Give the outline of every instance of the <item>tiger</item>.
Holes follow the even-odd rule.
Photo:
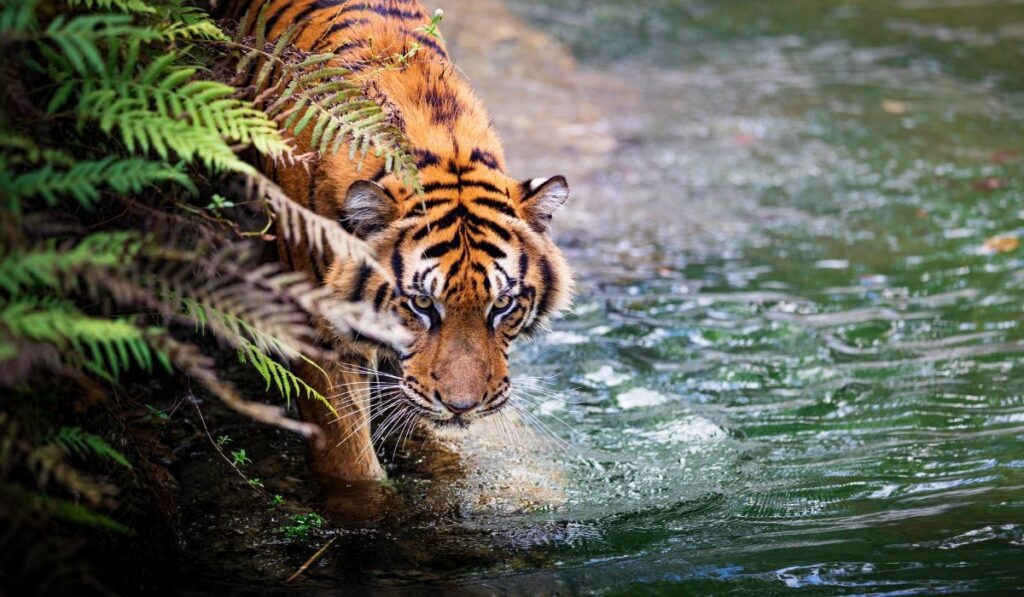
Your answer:
[[[413,192],[380,158],[368,153],[361,168],[343,151],[322,155],[312,167],[275,164],[268,173],[297,203],[335,221],[367,243],[384,273],[367,264],[339,258],[322,259],[299,242],[280,247],[282,266],[306,273],[343,300],[368,302],[376,311],[395,315],[413,339],[403,347],[339,339],[334,360],[300,368],[303,379],[329,399],[337,415],[314,401],[299,401],[300,417],[319,426],[326,437],[309,445],[309,463],[315,475],[348,481],[379,480],[386,476],[372,444],[371,405],[383,395],[411,421],[431,431],[460,430],[506,406],[513,397],[507,357],[515,341],[534,336],[570,304],[574,278],[565,256],[553,241],[550,228],[553,215],[570,197],[564,175],[522,180],[509,175],[500,138],[480,100],[450,58],[442,35],[427,35],[433,18],[417,0],[269,0],[264,20],[270,44],[294,23],[293,46],[308,53],[333,53],[337,64],[370,64],[376,57],[417,50],[397,67],[369,72],[363,84],[396,114],[416,162],[423,192]],[[262,8],[248,0],[235,0],[234,14]]]

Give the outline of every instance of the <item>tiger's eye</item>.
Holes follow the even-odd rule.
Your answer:
[[[425,310],[430,309],[433,305],[433,300],[431,297],[424,295],[416,295],[413,300],[414,304],[418,309]]]
[[[512,298],[508,295],[501,295],[495,299],[493,305],[494,309],[498,310],[502,310],[506,308],[510,305]]]

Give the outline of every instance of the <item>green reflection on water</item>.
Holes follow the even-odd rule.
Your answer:
[[[884,64],[901,66],[914,62],[972,80],[991,80],[1010,90],[1024,90],[1024,70],[1020,66],[1024,56],[1024,4],[1014,0],[864,0],[843,2],[814,0],[647,0],[638,3],[580,0],[516,0],[510,4],[568,43],[579,57],[596,62],[642,57],[665,65],[684,58],[713,60],[713,51],[702,44],[723,40],[761,36],[794,36],[794,41],[807,43],[840,42],[855,48],[872,47],[889,48]]]

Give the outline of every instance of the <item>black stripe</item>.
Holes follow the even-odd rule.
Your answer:
[[[501,259],[506,257],[507,255],[504,251],[492,243],[485,241],[479,241],[472,243],[474,247],[487,253],[491,257],[495,259]]]
[[[385,284],[381,284],[377,291],[373,301],[374,307],[375,310],[380,311],[382,305],[388,289],[388,284],[384,283]]]
[[[440,158],[434,153],[428,150],[414,149],[413,152],[417,157],[417,168],[421,169],[430,166],[436,165],[440,163]]]
[[[465,261],[465,253],[462,253],[451,265],[446,275],[446,279],[451,280],[456,277],[463,266]]]
[[[415,275],[413,287],[417,290],[424,291],[428,290],[422,285],[422,281],[433,271],[439,267],[437,263],[431,265],[421,272],[417,272]]]
[[[285,249],[284,247],[286,261],[287,261],[288,270],[292,271],[296,270],[291,247],[291,243],[285,243]]]
[[[362,40],[355,40],[346,42],[339,46],[334,49],[331,53],[336,54],[340,54],[352,49],[364,47],[366,41]]]
[[[492,199],[484,197],[473,198],[471,202],[491,208],[511,217],[515,218],[517,215],[513,208],[506,201]]]
[[[322,252],[315,252],[310,255],[311,268],[315,279],[318,285],[323,285],[324,281],[324,274],[325,264],[321,261],[322,257]]]
[[[510,277],[506,270],[499,264],[495,262],[493,265],[496,269],[505,279],[505,285],[509,287],[515,284],[516,280]]]
[[[417,201],[414,204],[412,209],[403,216],[403,219],[423,216],[426,215],[426,211],[434,207],[452,202],[450,198],[436,198]]]
[[[347,4],[339,13],[362,11],[374,13],[386,17],[393,17],[402,20],[422,19],[427,16],[421,11],[404,11],[397,8],[387,7],[383,5],[359,4]],[[329,6],[336,6],[342,4],[348,0],[319,0],[317,4],[323,3]]]
[[[433,230],[444,230],[455,224],[457,220],[466,216],[468,212],[464,205],[459,204],[439,218],[425,224],[411,237],[416,241],[420,240]]]
[[[449,172],[459,177],[472,171],[473,167],[468,165],[464,166],[460,166],[453,160],[449,160],[447,168]],[[430,100],[429,93],[428,91],[427,99]],[[460,184],[465,184],[460,179]]]
[[[433,182],[431,183],[427,183],[422,186],[424,194],[440,189],[457,189],[460,187],[459,183],[453,183]]]
[[[403,229],[400,234],[395,244],[396,250],[393,251],[391,259],[391,267],[395,280],[400,292],[404,270],[404,264],[401,247],[408,233],[408,229]]]
[[[317,11],[339,6],[348,0],[318,0],[311,4],[293,18],[293,23],[300,23]],[[335,14],[339,14],[345,10],[343,10]],[[268,32],[271,30],[268,26]],[[289,3],[283,3],[287,5]]]
[[[449,241],[443,241],[432,246],[423,251],[422,256],[423,259],[430,259],[439,257],[449,252],[450,251],[458,249],[461,245],[461,240],[457,234],[454,238]]]
[[[486,181],[466,180],[460,180],[461,186],[482,188],[488,191],[501,195],[505,195],[504,191],[492,184]]]
[[[350,28],[355,25],[360,25],[368,23],[368,19],[357,18],[352,19],[347,19],[334,24],[331,26],[326,35],[328,36],[344,29]]]
[[[503,323],[508,323],[513,328],[517,327],[523,320],[526,315],[526,311],[522,309],[517,308],[513,308],[513,310],[503,321]]]
[[[354,287],[349,299],[351,301],[357,301],[361,299],[365,290],[366,285],[372,272],[370,266],[364,264],[360,268],[355,287]]]
[[[476,162],[481,163],[491,169],[498,169],[498,161],[494,154],[488,151],[477,148],[472,151],[469,159],[472,162]]]
[[[482,278],[485,291],[488,294],[490,294],[491,287],[491,283],[488,274],[487,270],[484,266],[479,263],[473,262],[471,266],[472,269],[480,274]]]
[[[551,306],[550,301],[552,293],[550,290],[554,287],[556,280],[555,275],[547,258],[542,256],[540,260],[540,267],[542,280],[541,289],[542,293],[537,310],[537,320],[549,314]]]
[[[490,220],[483,218],[472,213],[467,213],[466,216],[467,221],[476,226],[481,226],[489,229],[500,237],[506,242],[511,241],[511,234],[498,224]]]
[[[265,22],[265,26],[264,30],[268,36],[271,34],[277,22],[280,18],[292,5],[290,2],[281,2],[277,7],[273,7]]]
[[[309,176],[309,183],[307,188],[308,200],[308,208],[315,213],[317,213],[317,204],[316,199],[317,187],[316,182],[318,178],[319,168],[319,164],[316,164]],[[324,273],[326,269],[326,254],[322,251],[311,255],[311,260],[314,277],[319,285],[322,285],[324,281]]]
[[[411,20],[422,19],[427,16],[421,11],[404,11],[400,9],[381,5],[368,6],[363,4],[362,9],[387,17],[390,17],[402,20]]]

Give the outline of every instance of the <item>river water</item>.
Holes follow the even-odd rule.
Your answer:
[[[525,178],[566,173],[574,196],[556,222],[556,235],[577,271],[578,295],[574,310],[545,337],[517,351],[513,368],[523,377],[520,406],[547,427],[483,430],[456,447],[461,455],[425,465],[408,453],[393,472],[391,515],[370,525],[339,521],[324,502],[293,488],[287,497],[326,511],[336,543],[295,583],[296,589],[459,590],[475,593],[737,593],[882,594],[1024,590],[1024,249],[1017,247],[1024,225],[1024,2],[981,0],[768,1],[448,0],[443,27],[456,61],[473,81],[503,133],[512,170]],[[297,549],[273,534],[273,522],[250,523],[234,518],[263,571],[238,575],[265,583],[296,568],[319,544]],[[231,559],[242,539],[208,543],[209,529],[226,523],[206,520],[192,529],[192,546],[204,545],[208,577],[246,566]],[[274,434],[275,450],[292,451],[278,470],[301,467],[301,447]]]

